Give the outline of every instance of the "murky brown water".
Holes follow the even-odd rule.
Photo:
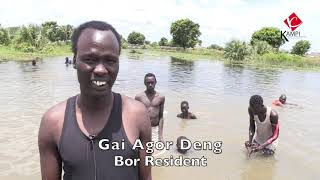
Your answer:
[[[153,179],[219,179],[251,180],[320,179],[320,123],[319,119],[320,113],[320,73],[285,70],[265,70],[257,68],[247,68],[225,65],[221,62],[201,60],[187,63],[167,57],[158,57],[135,59],[122,56],[119,75],[114,90],[132,97],[144,89],[143,78],[146,72],[154,72],[157,76],[158,83],[156,88],[166,96],[165,113],[165,139],[174,141],[179,135],[185,135],[193,141],[223,141],[222,154],[218,155],[210,151],[190,151],[185,157],[200,157],[205,156],[208,160],[208,167],[161,167],[153,168]],[[33,180],[40,179],[39,159],[37,145],[37,135],[41,116],[47,108],[79,92],[75,71],[71,66],[67,67],[64,64],[64,57],[43,60],[36,67],[32,67],[30,63],[4,62],[0,64],[0,133],[0,179],[28,179]],[[288,97],[288,102],[298,103],[298,107],[277,108],[280,118],[280,129],[279,146],[275,156],[271,158],[258,157],[247,159],[243,146],[244,141],[248,139],[248,127],[249,123],[247,111],[249,97],[254,94],[261,94],[264,98],[265,104],[270,105],[272,100],[278,97],[282,93],[286,93]],[[197,120],[184,121],[176,118],[181,100],[188,100],[190,104],[190,110],[198,116]],[[176,150],[172,149],[159,157],[177,156]]]

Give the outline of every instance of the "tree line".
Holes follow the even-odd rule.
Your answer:
[[[0,24],[0,45],[12,45],[16,49],[28,52],[32,52],[38,50],[47,50],[48,48],[47,44],[52,44],[62,42],[70,42],[71,37],[74,27],[70,25],[59,25],[54,21],[50,21],[39,25],[32,25],[17,27],[2,28]],[[214,44],[207,47],[209,49],[214,49],[224,51],[226,58],[236,60],[243,60],[248,55],[254,52],[261,55],[270,52],[277,52],[279,49],[285,42],[281,37],[281,30],[275,27],[265,27],[252,34],[251,39],[249,43],[238,40],[232,40],[226,43],[224,47]],[[197,44],[201,46],[202,41],[199,38],[201,34],[200,29],[200,25],[188,19],[181,19],[172,23],[170,29],[170,33],[173,39],[169,40],[163,36],[158,42],[153,42],[147,41],[145,37],[142,33],[134,31],[130,33],[126,40],[122,35],[121,38],[124,49],[129,44],[136,45],[166,46],[188,48],[194,48]],[[310,48],[311,45],[309,41],[301,40],[296,43],[292,48],[291,53],[299,55],[305,55]]]
[[[26,26],[12,27],[4,28],[0,26],[0,45],[11,46],[18,50],[26,52],[45,51],[51,50],[50,45],[58,44],[62,42],[69,43],[71,38],[72,33],[75,28],[71,25],[59,25],[54,21],[48,21],[40,25],[30,24]]]

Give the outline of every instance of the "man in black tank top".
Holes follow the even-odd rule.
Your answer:
[[[139,102],[120,94],[112,92],[112,87],[117,77],[119,66],[119,59],[121,48],[120,36],[112,26],[104,22],[96,21],[90,21],[79,26],[74,32],[72,36],[72,48],[74,55],[74,66],[77,71],[78,79],[80,86],[80,94],[70,98],[52,107],[43,115],[40,126],[38,139],[40,158],[42,179],[51,180],[61,180],[62,168],[64,172],[63,180],[151,180],[151,166],[145,166],[145,157],[148,155],[145,150],[133,149],[133,145],[138,138],[144,146],[151,140],[151,126],[147,111],[144,105]],[[116,166],[115,161],[115,157],[121,157],[124,159],[140,159],[139,163],[130,166],[125,164]],[[118,148],[114,146],[115,144],[119,144]]]

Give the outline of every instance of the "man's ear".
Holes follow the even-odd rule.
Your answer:
[[[76,69],[77,69],[76,62],[76,55],[74,55],[73,58],[73,68]]]

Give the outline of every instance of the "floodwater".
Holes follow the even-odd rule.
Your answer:
[[[166,140],[175,141],[178,136],[183,135],[187,137],[192,141],[222,141],[222,154],[216,154],[211,150],[191,150],[183,157],[188,158],[197,158],[206,157],[208,166],[202,167],[156,167],[152,169],[153,179],[188,179],[249,180],[320,179],[320,118],[320,72],[313,72],[286,70],[273,70],[227,65],[217,61],[200,60],[193,62],[186,62],[168,57],[150,57],[134,58],[122,55],[119,74],[113,90],[133,97],[144,89],[143,78],[146,73],[151,72],[155,73],[158,81],[156,89],[166,96],[164,135]],[[39,157],[37,143],[37,135],[41,116],[49,107],[80,92],[76,76],[76,72],[71,66],[65,67],[63,57],[42,60],[34,67],[30,63],[4,62],[0,63],[0,133],[0,179],[9,180],[27,179],[34,180],[40,179]],[[271,105],[272,100],[277,98],[282,93],[286,93],[289,101],[300,106],[289,106],[282,108],[276,108],[279,114],[280,132],[278,148],[274,157],[265,157],[255,156],[248,159],[243,144],[248,138],[249,117],[247,112],[248,102],[251,95],[258,94],[263,95],[265,105]],[[183,99],[190,102],[190,110],[199,118],[196,120],[182,120],[175,117],[180,108],[180,103]],[[174,147],[156,158],[178,157]]]

